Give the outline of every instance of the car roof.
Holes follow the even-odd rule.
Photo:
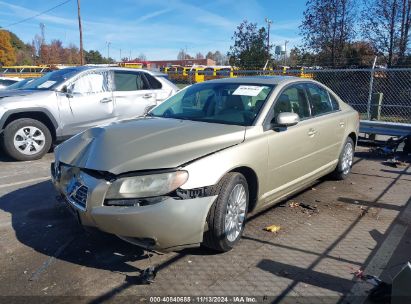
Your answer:
[[[127,68],[115,66],[98,66],[89,65],[85,66],[81,66],[69,67],[66,68],[80,71],[91,70],[96,70],[100,69],[109,70],[129,71],[136,71],[145,72],[150,74],[154,76],[167,76],[167,74],[155,71],[148,70],[144,69],[132,68]]]
[[[250,84],[259,84],[276,85],[284,83],[292,82],[305,81],[311,81],[307,79],[302,79],[298,77],[290,76],[243,76],[245,77],[228,78],[224,78],[213,80],[207,81],[207,83],[227,83]]]

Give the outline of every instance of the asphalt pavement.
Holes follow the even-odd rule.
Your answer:
[[[390,277],[385,271],[395,271],[396,265],[410,259],[404,239],[409,233],[410,222],[411,171],[409,162],[395,168],[367,152],[369,148],[360,148],[357,153],[352,175],[344,181],[321,180],[301,193],[262,212],[249,217],[243,238],[237,247],[228,253],[218,254],[204,248],[190,249],[168,254],[153,254],[150,261],[144,251],[113,236],[98,232],[90,233],[81,228],[65,206],[55,200],[55,193],[49,178],[49,170],[53,155],[48,153],[42,160],[27,162],[14,162],[0,155],[0,293],[0,301],[10,302],[14,299],[57,300],[64,296],[95,303],[129,297],[147,302],[156,302],[154,297],[187,296],[191,300],[198,296],[220,296],[225,297],[246,296],[263,301],[296,301],[337,303],[353,296],[359,302],[372,286],[356,279],[353,273],[361,268],[388,281]],[[150,265],[156,265],[158,271],[154,284],[139,285],[138,275]],[[262,230],[270,225],[278,225],[282,228],[276,234]],[[173,298],[180,303],[185,298]],[[400,257],[393,262],[392,256]]]

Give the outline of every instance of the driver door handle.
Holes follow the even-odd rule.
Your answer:
[[[308,134],[308,136],[312,137],[316,135],[317,133],[317,131],[315,129],[311,128],[310,128],[307,134]]]
[[[100,100],[100,103],[107,103],[112,101],[112,99],[110,98],[104,98]]]

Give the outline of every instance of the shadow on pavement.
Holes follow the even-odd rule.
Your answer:
[[[46,181],[17,190],[0,197],[0,209],[11,214],[12,225],[17,239],[23,244],[32,248],[37,252],[72,263],[89,267],[121,272],[133,272],[140,271],[127,263],[145,258],[143,250],[136,246],[127,243],[114,236],[100,232],[91,235],[82,228],[64,205],[57,203],[54,198],[56,194],[50,181]],[[33,279],[39,274],[35,273]]]

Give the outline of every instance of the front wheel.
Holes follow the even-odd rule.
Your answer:
[[[354,153],[354,144],[353,140],[349,137],[346,141],[339,157],[339,160],[337,166],[335,170],[332,174],[334,178],[338,180],[345,180],[351,171],[351,168],[353,163]]]
[[[3,134],[3,146],[6,153],[12,158],[16,160],[25,161],[38,159],[45,155],[50,148],[52,143],[52,137],[49,129],[44,124],[37,120],[26,118],[22,118],[11,122],[6,127]]]
[[[248,185],[245,177],[241,174],[236,172],[232,172],[225,175],[212,191],[212,195],[218,195],[210,210],[207,218],[208,228],[204,235],[204,245],[210,248],[221,252],[225,252],[231,250],[241,238],[244,229],[247,212],[248,211],[249,195]]]

